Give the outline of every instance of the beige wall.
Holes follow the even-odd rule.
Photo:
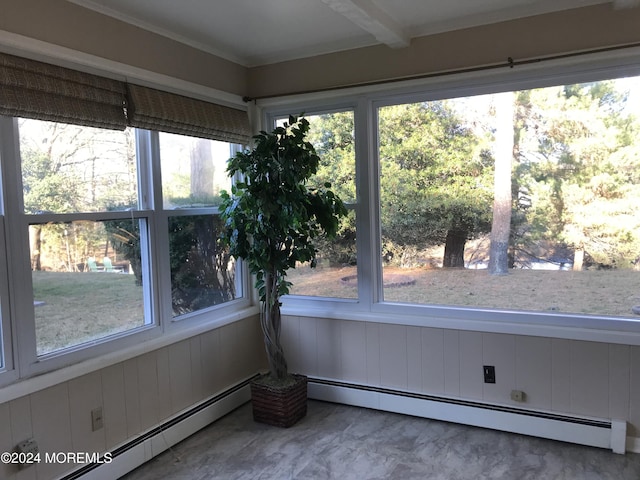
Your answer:
[[[628,421],[628,436],[640,436],[640,347],[592,342],[388,324],[288,316],[283,319],[283,342],[287,352],[291,371],[324,378],[401,390],[500,404],[514,405],[554,412],[623,420]],[[483,381],[483,365],[496,365],[496,383],[486,385]],[[526,403],[516,403],[509,398],[512,388],[526,392]]]
[[[243,96],[247,90],[247,75],[246,68],[234,63],[109,17],[84,8],[64,0],[0,0],[0,30],[21,35],[128,65]]]
[[[509,56],[517,60],[616,45],[640,42],[640,9],[614,10],[610,3],[600,5],[461,30],[413,39],[409,48],[394,50],[382,45],[253,68],[249,69],[248,94],[253,97],[270,96],[352,85],[367,82],[394,79],[423,74],[495,64],[506,63]]]
[[[266,365],[262,340],[257,317],[251,317],[74,379],[0,405],[0,452],[12,452],[18,443],[33,437],[38,442],[41,453],[72,452],[105,452],[134,437],[180,411],[224,390],[264,369]],[[0,479],[12,480],[38,479],[43,480],[55,478],[69,469],[69,465],[42,463],[21,471],[13,466],[0,463]],[[91,431],[91,409],[103,405],[104,428],[95,432]]]

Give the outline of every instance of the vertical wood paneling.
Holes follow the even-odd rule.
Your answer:
[[[238,342],[237,335],[237,329],[235,323],[233,324],[225,325],[219,329],[220,338],[220,342],[219,346],[220,350],[220,355],[218,368],[220,368],[222,388],[224,388],[233,384],[236,377],[237,366],[235,363],[238,352],[237,349]]]
[[[478,399],[483,399],[483,342],[482,333],[462,331],[458,333],[460,345],[459,349],[460,355],[460,395],[467,398]]]
[[[408,389],[408,369],[407,346],[407,327],[402,325],[395,325],[381,324],[380,329],[380,371],[381,385],[387,387],[403,389]]]
[[[239,367],[238,376],[236,382],[253,375],[259,370],[264,370],[264,346],[258,318],[252,316],[236,322],[238,327],[237,329],[238,341],[240,342],[239,359],[237,359]],[[289,360],[289,354],[286,349],[287,360]]]
[[[526,395],[526,406],[539,409],[551,409],[552,401],[552,342],[549,338],[522,336],[516,338],[516,350],[515,355],[516,379],[515,388],[524,391]]]
[[[101,376],[103,388],[103,414],[106,443],[106,448],[109,449],[124,442],[127,437],[127,418],[125,396],[125,390],[123,364],[119,363],[101,370]]]
[[[285,357],[287,361],[290,372],[295,373],[300,372],[302,352],[300,346],[300,317],[294,316],[283,316],[282,320],[281,343],[285,353]]]
[[[631,424],[629,435],[640,437],[640,346],[632,346],[630,349],[631,362],[630,371],[630,396],[629,421]]]
[[[421,342],[422,352],[421,359],[422,381],[422,391],[427,393],[436,395],[445,393],[445,376],[444,347],[444,332],[442,329],[430,328],[425,327],[421,329]]]
[[[552,339],[552,409],[556,411],[565,412],[571,412],[571,341],[563,339]]]
[[[202,379],[203,393],[206,396],[211,396],[215,394],[221,389],[222,385],[220,362],[220,351],[219,330],[217,329],[205,333],[200,336],[201,344]]]
[[[298,358],[299,366],[299,372],[312,376],[318,376],[318,333],[317,331],[318,319],[310,317],[301,317],[299,327],[299,345],[300,351],[305,353]]]
[[[366,326],[363,322],[347,321],[341,322],[341,368],[343,376],[345,380],[357,383],[366,384],[367,379],[366,330]]]
[[[515,388],[515,337],[511,335],[488,333],[484,333],[482,336],[483,345],[482,349],[482,364],[478,368],[481,374],[483,390],[483,399],[488,402],[501,403],[510,403],[510,392]],[[496,369],[496,384],[484,383],[482,365],[493,365]]]
[[[443,340],[444,350],[443,354],[444,368],[444,394],[452,396],[461,396],[461,359],[459,331],[453,330],[444,330],[443,335]]]
[[[341,343],[341,321],[328,319],[318,319],[317,328],[317,336],[318,376],[329,378],[341,378],[341,352],[342,348]]]
[[[422,332],[420,327],[408,326],[406,330],[407,340],[407,388],[411,391],[420,392],[423,390],[422,379]]]
[[[160,414],[159,393],[157,363],[157,357],[156,352],[151,352],[144,355],[137,357],[138,380],[138,384],[141,430],[143,431],[158,424],[160,420]]]
[[[611,344],[609,347],[609,371],[608,375],[609,381],[609,390],[608,394],[609,400],[609,417],[613,419],[625,419],[629,417],[630,397],[630,377],[631,373],[630,356],[630,347],[625,345],[617,345]]]
[[[73,450],[71,435],[71,420],[68,385],[66,382],[35,393],[31,395],[31,408],[33,428],[33,437],[37,440],[41,453],[69,452]],[[45,479],[54,478],[70,469],[71,465],[41,462],[36,465],[37,477]]]
[[[609,349],[607,344],[581,341],[572,341],[571,348],[571,359],[572,363],[571,378],[571,411],[575,413],[606,418],[609,412]]]
[[[128,438],[141,432],[140,400],[138,390],[139,383],[138,378],[137,359],[126,360],[123,364],[126,409],[127,431]]]
[[[71,416],[71,436],[74,451],[100,452],[105,451],[106,445],[105,427],[96,431],[92,431],[92,422],[91,411],[96,408],[103,406],[102,384],[100,372],[95,372],[72,380],[68,382],[69,390],[69,401]]]
[[[13,447],[26,440],[34,437],[32,423],[31,399],[29,395],[9,402],[9,406],[11,414],[11,431],[13,440],[12,443]],[[36,468],[30,468],[17,471],[14,476],[15,480],[36,480]]]
[[[192,388],[192,398],[191,403],[197,403],[203,399],[203,381],[201,343],[200,337],[201,336],[190,338],[189,348],[190,346],[190,353],[191,367],[190,365]],[[240,363],[244,364],[247,360],[240,358],[242,359],[238,359]]]
[[[169,374],[171,385],[171,397],[172,411],[175,413],[184,409],[190,405],[193,397],[193,391],[191,371],[191,356],[189,339],[168,346],[169,358]]]
[[[158,378],[158,414],[161,419],[169,418],[174,413],[172,409],[171,394],[170,363],[168,346],[155,351],[157,366],[156,366]]]
[[[381,370],[380,347],[380,325],[376,323],[367,323],[365,332],[366,336],[366,353],[367,383],[374,386],[381,386]]]
[[[14,448],[12,437],[11,422],[11,413],[9,403],[0,404],[0,452],[11,452]],[[0,462],[0,478],[9,479],[11,475],[17,472],[17,468],[10,464],[2,462]]]

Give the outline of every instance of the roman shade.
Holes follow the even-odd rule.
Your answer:
[[[79,125],[124,130],[127,125],[127,118],[125,113],[126,85],[122,82],[70,69],[6,54],[0,54],[0,114],[4,115],[75,124]]]
[[[247,144],[251,136],[251,132],[247,112],[242,110],[219,105],[179,95],[136,85],[128,84],[130,102],[129,117],[130,125],[135,127],[206,138],[234,143]]]
[[[50,64],[6,54],[0,53],[0,115],[19,117],[96,127],[124,130],[127,126],[167,132],[235,143],[247,144],[251,136],[248,115],[246,111],[146,87],[131,84]]]

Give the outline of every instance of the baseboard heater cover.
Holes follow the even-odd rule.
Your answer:
[[[309,377],[308,382],[308,397],[313,399],[369,408],[474,426],[608,449],[623,455],[626,450],[627,421],[590,418],[484,403],[397,390]]]
[[[149,430],[111,451],[111,461],[86,464],[70,473],[59,478],[59,480],[113,480],[126,474],[225,415],[229,413],[250,400],[250,381],[256,377],[252,377],[184,411],[168,420],[162,424]]]

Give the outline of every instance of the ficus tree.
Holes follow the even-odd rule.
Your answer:
[[[261,304],[261,324],[272,379],[283,380],[288,376],[287,364],[280,340],[281,322],[280,297],[288,293],[291,283],[286,280],[287,271],[300,263],[309,262],[313,268],[317,251],[314,241],[324,235],[334,237],[337,231],[340,218],[346,214],[346,209],[340,198],[333,193],[328,182],[319,188],[307,186],[307,182],[317,171],[320,160],[313,145],[305,138],[310,128],[308,120],[290,116],[287,122],[268,133],[264,131],[254,137],[254,146],[252,150],[237,153],[229,162],[227,171],[230,176],[241,175],[241,180],[234,185],[231,194],[222,191],[221,216],[224,223],[222,237],[229,247],[231,255],[244,261],[253,275]]]

